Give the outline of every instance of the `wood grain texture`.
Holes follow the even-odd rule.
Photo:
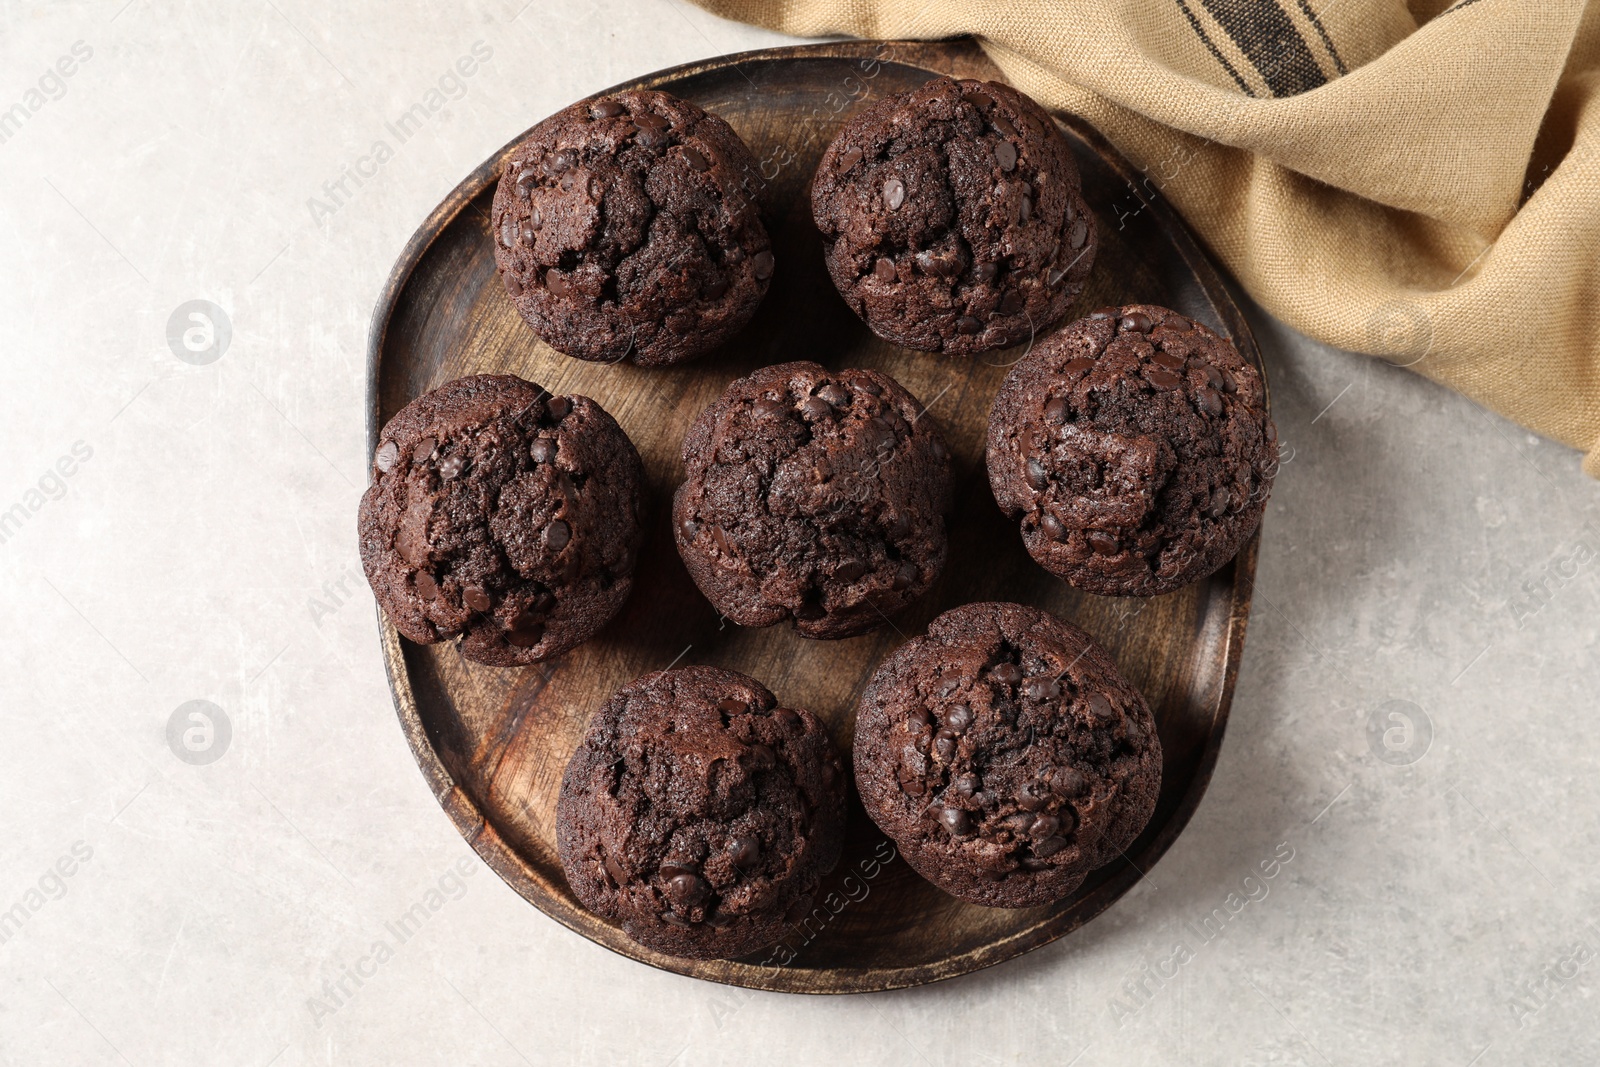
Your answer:
[[[856,109],[940,74],[998,79],[998,72],[971,41],[850,42],[739,54],[660,72],[624,87],[665,89],[723,116],[749,143],[770,182],[768,212],[778,265],[771,291],[752,324],[727,347],[687,366],[651,370],[581,362],[552,351],[521,323],[497,281],[488,208],[509,145],[475,170],[427,219],[399,258],[377,308],[371,338],[369,438],[408,400],[460,375],[511,372],[559,392],[589,395],[613,414],[636,443],[647,470],[650,516],[634,594],[620,617],[597,638],[552,664],[503,670],[465,662],[453,644],[417,647],[382,622],[383,651],[401,724],[427,781],[455,825],[490,866],[538,908],[597,943],[650,965],[714,981],[769,990],[822,993],[880,990],[927,983],[990,966],[1061,937],[1108,907],[1150,868],[1182,830],[1205,790],[1222,736],[1245,633],[1258,541],[1208,580],[1146,603],[1081,595],[1036,567],[991,498],[982,458],[987,411],[1000,382],[1026,345],[968,360],[900,350],[874,338],[839,298],[826,274],[806,195],[809,178],[826,144]],[[848,753],[856,699],[877,663],[939,612],[976,599],[1034,604],[1082,626],[1107,645],[1155,710],[1165,754],[1163,787],[1155,817],[1125,859],[1096,872],[1073,898],[1048,908],[984,909],[950,899],[911,872],[853,802],[849,842],[814,916],[796,926],[779,950],[745,961],[685,961],[647,951],[575,902],[555,858],[554,814],[561,776],[591,712],[615,689],[643,673],[677,663],[705,663],[743,671],[765,682],[784,703],[817,711]],[[797,359],[886,371],[921,398],[953,447],[956,492],[949,568],[926,598],[879,633],[836,642],[806,641],[784,626],[749,631],[722,622],[689,581],[667,528],[671,495],[683,474],[678,450],[689,422],[733,380],[762,365]],[[1081,121],[1061,116],[1102,230],[1101,252],[1072,318],[1100,306],[1141,301],[1169,305],[1233,338],[1246,358],[1261,363],[1244,319],[1194,240],[1134,170]]]

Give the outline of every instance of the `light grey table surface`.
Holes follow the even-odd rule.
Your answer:
[[[1539,439],[1408,372],[1311,342],[1257,313],[1287,455],[1265,523],[1255,606],[1231,721],[1210,791],[1185,834],[1135,891],[1076,935],[991,971],[916,991],[835,999],[742,993],[647,969],[578,938],[528,905],[477,860],[431,798],[395,723],[352,529],[364,468],[365,351],[369,314],[392,261],[425,214],[477,163],[536,118],[609,83],[699,57],[782,42],[669,0],[427,3],[104,3],[7,4],[0,25],[0,113],[0,451],[0,571],[9,590],[0,665],[6,739],[0,746],[0,1061],[17,1064],[955,1064],[1548,1064],[1597,1062],[1600,689],[1600,498],[1570,450]],[[177,359],[168,324],[190,300],[215,302],[232,326],[226,350],[204,366]],[[169,745],[168,720],[193,699],[220,707],[232,731],[202,766]],[[381,139],[393,154],[336,197],[331,190]],[[403,145],[385,131],[411,105],[439,102]],[[403,942],[388,927],[420,901],[439,905]],[[477,49],[472,76],[448,75]]]

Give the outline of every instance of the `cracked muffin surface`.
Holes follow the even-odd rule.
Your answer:
[[[779,707],[775,696],[756,680],[729,670],[697,666],[650,673],[618,691],[594,716],[566,770],[557,807],[557,848],[568,880],[582,904],[619,923],[630,938],[659,951],[692,958],[738,958],[780,941],[791,917],[809,912],[818,883],[840,857],[845,817],[845,771],[826,727],[809,711]]]
[[[690,360],[725,342],[752,317],[775,271],[775,259],[760,214],[760,171],[747,146],[724,120],[668,93],[641,90],[623,92],[573,105],[539,123],[508,158],[494,197],[491,220],[496,263],[506,291],[521,316],[551,347],[579,359],[657,366]]]
[[[642,465],[632,441],[595,401],[581,396],[554,396],[540,386],[511,375],[479,375],[457,379],[411,401],[384,426],[373,458],[372,481],[360,505],[359,530],[363,568],[379,604],[404,637],[424,645],[460,636],[462,656],[488,665],[509,666],[540,662],[573,648],[601,629],[628,599],[641,538]]]
[[[1278,465],[1276,428],[1268,413],[1264,381],[1228,339],[1170,309],[1150,304],[1098,310],[1044,338],[1011,370],[994,400],[988,425],[987,460],[991,486],[1000,508],[1018,522],[1027,551],[1042,567],[1078,588],[1101,595],[1152,596],[1170,592],[1207,576],[1233,558],[1259,525]]]
[[[1097,246],[1095,221],[1081,195],[1079,172],[1068,145],[1047,112],[1025,95],[1002,84],[940,78],[867,108],[844,128],[825,153],[813,181],[813,218],[823,237],[827,266],[841,295],[880,337],[912,349],[966,355],[1024,342],[1062,318],[1089,274]]]
[[[734,382],[693,424],[682,446],[687,478],[674,495],[673,526],[678,549],[696,585],[718,611],[742,626],[769,626],[790,617],[802,636],[833,639],[867,632],[925,593],[943,568],[947,553],[945,516],[950,504],[950,457],[936,427],[915,398],[887,374],[865,370],[829,371],[816,363],[798,362],[767,367]]]
[[[854,749],[856,784],[869,817],[899,846],[908,863],[929,881],[962,900],[994,907],[1029,907],[1061,900],[1134,841],[1153,813],[1160,789],[1162,757],[1154,720],[1141,694],[1120,675],[1109,653],[1082,630],[1037,609],[1014,604],[978,603],[955,608],[932,621],[925,637],[914,638],[889,657],[874,675],[859,703]]]

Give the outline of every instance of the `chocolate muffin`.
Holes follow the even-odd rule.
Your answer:
[[[759,211],[760,172],[747,146],[724,120],[664,92],[629,91],[571,106],[538,124],[508,158],[491,207],[496,263],[508,295],[525,321],[553,348],[580,359],[657,366],[690,360],[725,342],[750,319],[767,289],[776,263]]]
[[[993,402],[988,429],[987,464],[994,495],[1002,510],[1019,521],[1027,550],[1044,568],[1080,589],[1101,595],[1154,597],[1208,576],[1234,556],[1258,527],[1277,468],[1277,431],[1268,413],[1264,380],[1229,341],[1172,310],[1147,304],[1096,311],[1041,340],[1010,372]]]
[[[514,375],[480,375],[457,379],[410,402],[383,427],[373,459],[372,482],[362,499],[358,518],[363,567],[378,602],[403,636],[424,645],[460,636],[462,656],[497,667],[537,663],[567,651],[597,633],[619,610],[629,594],[641,536],[642,462],[627,435],[599,405],[585,396],[556,396]]]
[[[968,355],[1023,342],[1057,322],[1083,287],[1097,248],[1095,221],[1081,196],[1079,173],[1071,151],[1050,116],[1030,98],[1003,84],[941,78],[867,108],[844,128],[825,153],[813,182],[813,215],[824,241],[827,266],[840,293],[876,334],[894,343],[919,350]]]
[[[862,370],[829,371],[815,363],[797,362],[767,367],[737,381],[694,422],[682,446],[687,478],[675,495],[673,515],[677,546],[691,577],[717,610],[741,626],[767,626],[791,617],[801,636],[837,639],[866,632],[922,595],[942,570],[948,552],[944,518],[950,503],[950,456],[932,420],[911,394],[885,373]]]
[[[927,635],[903,645],[878,669],[859,702],[854,751],[857,785],[868,814],[923,877],[962,900],[994,907],[1032,907],[1061,900],[1134,841],[1154,811],[1160,788],[1162,753],[1153,718],[1141,694],[1120,676],[1109,653],[1080,629],[1039,610],[1014,604],[980,603],[955,608],[932,621]]]
[[[557,844],[562,867],[578,899],[648,948],[690,958],[738,958],[781,940],[788,916],[807,913],[820,880],[840,859],[845,815],[845,774],[827,728],[809,711],[784,709],[761,683],[734,671],[697,666],[651,673],[622,688],[596,712],[566,771],[557,806]]]

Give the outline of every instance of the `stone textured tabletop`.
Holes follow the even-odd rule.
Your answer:
[[[584,941],[533,909],[483,866],[430,798],[395,722],[352,531],[364,469],[364,355],[369,313],[392,261],[427,212],[473,166],[537,118],[608,83],[699,57],[783,42],[670,0],[166,4],[99,0],[9,7],[0,28],[0,317],[4,322],[0,567],[10,593],[0,663],[7,739],[0,747],[0,1061],[18,1064],[917,1064],[1527,1064],[1596,1062],[1600,883],[1600,497],[1572,454],[1402,370],[1310,342],[1257,312],[1286,455],[1265,525],[1253,619],[1230,726],[1210,790],[1188,830],[1134,892],[1074,936],[991,971],[916,991],[827,999],[745,993],[654,971]]]

